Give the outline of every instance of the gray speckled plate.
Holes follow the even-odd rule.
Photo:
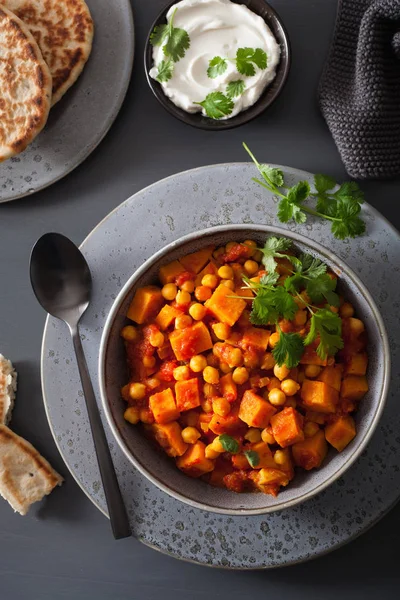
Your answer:
[[[132,467],[106,427],[114,462],[131,520],[134,535],[143,542],[176,557],[208,565],[235,568],[270,568],[307,560],[340,546],[363,532],[387,512],[400,496],[400,412],[397,405],[400,375],[399,347],[400,331],[398,289],[400,254],[400,236],[383,217],[367,204],[363,209],[369,235],[353,241],[340,242],[332,238],[328,224],[311,220],[302,229],[310,238],[327,246],[350,265],[368,287],[381,310],[389,335],[392,352],[392,382],[387,404],[382,420],[365,453],[341,479],[313,499],[297,507],[267,515],[244,517],[223,516],[204,512],[181,503],[157,489]],[[92,304],[82,320],[81,335],[90,371],[98,397],[98,354],[101,335],[107,314],[116,295],[135,269],[157,250],[185,234],[218,224],[251,223],[278,225],[274,197],[251,181],[256,169],[248,163],[205,167],[176,175],[153,185],[129,199],[102,221],[83,243],[82,248],[92,271],[94,286]],[[43,341],[42,366],[43,390],[48,418],[58,447],[69,469],[90,499],[106,515],[106,507],[70,337],[65,325],[51,318],[47,321]],[[312,178],[309,174],[284,167],[289,182]]]
[[[69,173],[86,159],[102,140],[118,114],[128,87],[133,63],[134,47],[134,29],[130,0],[86,0],[92,14],[95,25],[95,37],[91,56],[81,76],[64,97],[51,111],[46,127],[25,152],[0,164],[0,203],[10,201],[36,192],[54,183]]]

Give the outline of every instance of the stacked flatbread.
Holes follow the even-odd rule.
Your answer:
[[[10,361],[0,355],[0,495],[9,502],[13,509],[23,515],[27,513],[32,503],[42,500],[44,496],[50,494],[55,487],[62,484],[63,479],[39,453],[31,444],[16,434],[4,424],[10,420],[16,389],[16,373]]]
[[[92,47],[94,28],[90,12],[84,0],[0,0],[0,162],[25,150],[40,132],[46,123],[51,106],[58,102],[79,77],[90,55]]]

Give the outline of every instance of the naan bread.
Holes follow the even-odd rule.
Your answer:
[[[0,162],[23,151],[41,131],[47,120],[50,107],[52,83],[51,76],[47,65],[44,61],[40,50],[27,26],[0,3]]]
[[[63,479],[35,449],[31,444],[13,432],[6,425],[0,425],[0,495],[7,500],[14,510],[22,515],[26,514],[33,503],[42,500],[44,496],[50,494],[55,487],[62,484]]]
[[[94,28],[89,9],[83,0],[0,0],[28,26],[35,38],[49,67],[53,80],[53,92],[52,105],[59,101],[69,88],[75,83],[82,71],[90,55],[92,47]]]
[[[13,367],[12,363],[0,354],[0,424],[8,424],[10,420],[15,398],[15,394],[17,386],[17,374]]]

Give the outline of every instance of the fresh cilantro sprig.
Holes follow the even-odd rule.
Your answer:
[[[230,98],[232,99],[241,95],[242,95],[246,87],[244,81],[240,79],[229,82],[226,89],[226,95]]]
[[[248,450],[243,453],[246,457],[250,466],[254,468],[255,467],[259,465],[260,461],[260,457],[258,453],[256,451],[252,450]]]
[[[296,367],[299,363],[304,352],[304,342],[302,337],[297,333],[284,333],[277,325],[277,329],[279,332],[279,340],[272,351],[273,356],[278,366],[282,366],[284,364],[290,369]]]
[[[238,48],[236,56],[236,67],[239,73],[246,76],[254,76],[256,71],[255,70],[254,65],[263,70],[267,69],[267,55],[263,49],[259,48],[249,48]]]
[[[156,78],[160,83],[168,81],[172,78],[174,67],[174,63],[178,61],[185,56],[186,51],[190,46],[190,37],[186,30],[174,26],[173,24],[177,9],[175,9],[168,23],[156,26],[150,36],[150,43],[154,46],[162,46],[163,52],[167,59],[162,61],[157,65],[158,73]]]
[[[223,74],[227,70],[228,66],[227,60],[219,56],[215,56],[214,58],[209,61],[209,66],[207,70],[207,74],[209,78],[215,78]]]
[[[356,237],[363,234],[366,229],[365,223],[360,216],[364,195],[357,183],[353,181],[344,183],[338,187],[334,179],[325,175],[314,175],[314,185],[315,191],[311,190],[310,184],[306,181],[301,181],[291,187],[286,187],[283,173],[280,169],[260,164],[247,145],[242,144],[248,153],[262,176],[262,180],[253,177],[254,181],[280,198],[277,214],[280,221],[286,223],[292,219],[298,224],[304,223],[309,215],[325,219],[331,222],[331,231],[336,238],[342,240]],[[312,199],[316,202],[315,209],[304,203]]]
[[[224,450],[224,451],[228,452],[232,454],[237,454],[239,451],[239,444],[237,440],[227,434],[222,434],[218,438]]]
[[[341,336],[342,328],[342,323],[341,318],[337,314],[326,308],[322,308],[312,313],[310,326],[310,330],[304,341],[304,345],[310,345],[319,337],[319,343],[316,350],[319,357],[324,361],[328,356],[336,354],[337,351],[343,348],[343,340]]]
[[[202,106],[206,113],[208,117],[218,120],[232,113],[234,106],[232,99],[228,97],[221,92],[212,92],[206,96],[205,100],[201,102],[195,102],[193,103]]]

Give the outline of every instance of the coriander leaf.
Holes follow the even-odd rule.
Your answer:
[[[334,292],[337,283],[336,279],[332,279],[327,273],[320,275],[317,277],[308,281],[306,288],[307,293],[312,301],[316,303],[320,303],[326,300],[330,306],[339,306],[339,296]]]
[[[299,363],[304,351],[304,345],[302,337],[296,333],[286,333],[280,332],[279,340],[273,349],[272,353],[277,364],[281,367],[284,363],[289,369],[296,367]]]
[[[356,202],[360,204],[364,202],[364,192],[360,189],[358,184],[354,181],[350,181],[342,184],[337,191],[333,194],[336,199],[345,201],[350,202]]]
[[[171,58],[175,63],[185,56],[186,51],[190,46],[190,38],[188,34],[185,30],[180,28],[170,27],[169,35],[166,43],[163,47],[163,51],[165,55]]]
[[[278,208],[277,215],[279,219],[282,223],[285,223],[289,221],[293,216],[293,209],[295,205],[287,200],[288,199],[284,198],[278,203]]]
[[[272,184],[278,187],[282,187],[284,184],[284,176],[282,170],[270,166],[265,164],[259,165],[259,170],[262,175],[267,182]]]
[[[296,269],[304,275],[310,278],[315,278],[325,273],[327,269],[327,265],[320,260],[321,259],[316,258],[310,254],[306,253],[302,253],[299,257],[300,262],[301,266],[299,269]]]
[[[275,272],[273,273],[269,273],[265,275],[262,276],[260,280],[260,284],[263,285],[271,286],[276,284],[279,278],[279,273]]]
[[[218,437],[221,444],[225,451],[234,454],[238,453],[239,449],[239,443],[233,438],[227,434],[223,434]]]
[[[165,41],[169,34],[169,25],[167,24],[162,24],[157,26],[156,26],[150,36],[150,43],[154,46],[159,46]]]
[[[335,180],[331,177],[326,175],[320,174],[316,174],[314,177],[314,185],[317,191],[321,194],[322,194],[327,191],[333,189],[336,185],[336,184]]]
[[[162,61],[157,65],[158,73],[156,80],[160,82],[161,83],[165,82],[171,79],[173,74],[174,64],[172,60],[169,59],[165,61]]]
[[[277,266],[277,261],[276,263],[275,257],[281,258],[283,257],[287,257],[287,255],[281,253],[291,249],[292,243],[289,239],[285,238],[270,237],[267,240],[264,247],[260,249],[263,254],[262,262],[268,272],[274,272]]]
[[[317,212],[329,215],[336,210],[336,201],[324,193],[318,194],[316,208]]]
[[[294,316],[298,309],[298,307],[292,295],[282,286],[277,286],[279,287],[274,288],[274,295],[273,304],[275,308],[279,315],[286,319],[290,320],[294,318]]]
[[[311,344],[319,335],[319,344],[316,351],[319,357],[324,360],[329,356],[336,354],[337,351],[343,348],[343,341],[341,336],[342,326],[342,321],[338,314],[334,313],[328,309],[320,309],[314,313],[311,319],[310,331],[304,341],[305,346]]]
[[[300,272],[296,272],[293,276],[287,277],[284,282],[284,287],[288,292],[295,293],[303,286],[304,286],[304,280],[303,276]]]
[[[220,92],[213,92],[208,94],[204,101],[194,103],[203,107],[208,117],[215,119],[220,119],[225,116],[229,115],[233,111],[234,105],[233,101],[222,93]]]
[[[293,217],[296,223],[298,224],[302,224],[306,222],[307,218],[306,213],[300,209],[300,207],[294,204],[292,204],[293,210]]]
[[[226,95],[230,98],[232,99],[241,95],[244,91],[246,86],[243,80],[239,79],[240,80],[235,80],[228,83],[226,91]]]
[[[310,184],[306,181],[299,181],[296,185],[289,189],[287,197],[289,201],[295,204],[299,204],[305,200],[310,194]]]
[[[333,221],[331,230],[335,237],[339,239],[344,239],[347,237],[355,238],[354,237],[361,235],[365,232],[366,228],[364,221],[358,216],[361,209],[360,204],[353,202],[339,201],[337,204],[335,214],[335,218],[340,219],[340,221]]]
[[[255,467],[260,463],[260,459],[259,455],[256,451],[250,450],[248,450],[244,452],[244,453],[251,467]]]
[[[214,58],[209,61],[209,66],[207,70],[207,74],[209,78],[215,78],[223,74],[227,70],[228,66],[227,61],[219,56],[215,56]]]
[[[246,76],[255,76],[255,69],[252,63],[256,64],[260,69],[265,69],[267,65],[267,56],[265,52],[260,48],[255,49],[251,48],[238,48],[236,56],[236,67],[239,73]]]
[[[276,323],[279,317],[279,314],[274,305],[273,291],[260,288],[257,292],[257,294],[252,303],[252,310],[250,314],[250,320],[253,325],[264,325]]]

